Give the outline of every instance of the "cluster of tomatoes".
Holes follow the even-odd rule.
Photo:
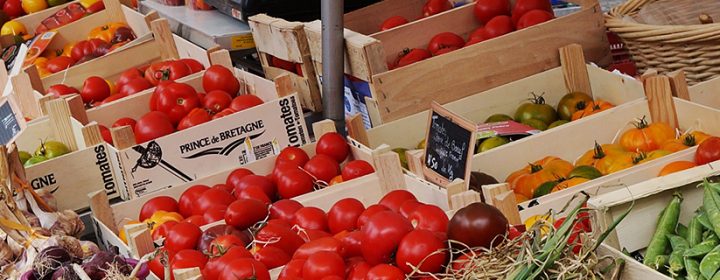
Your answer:
[[[452,4],[447,0],[429,0],[423,5],[422,12],[422,18],[431,16],[448,10],[452,9]],[[410,21],[404,17],[400,16],[394,16],[384,20],[380,27],[380,30],[383,31],[399,26],[406,24]]]
[[[674,145],[683,145],[680,147],[688,147],[698,145],[693,161],[676,161],[668,164],[662,168],[658,175],[659,176],[663,176],[688,169],[692,168],[696,166],[710,163],[715,161],[720,160],[720,138],[716,137],[708,137],[705,134],[697,132],[692,132],[682,136],[674,142]]]
[[[513,31],[522,29],[548,21],[554,18],[552,7],[548,0],[517,0],[512,10],[510,0],[477,0],[474,5],[474,14],[477,21],[482,25],[470,34],[467,41],[457,34],[450,32],[445,32],[437,34],[429,41],[427,49],[416,48],[407,50],[402,53],[394,65],[389,65],[391,69],[404,66],[436,56],[457,50],[461,48],[504,35]],[[396,19],[395,22],[403,22]]]

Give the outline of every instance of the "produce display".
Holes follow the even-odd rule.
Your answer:
[[[59,157],[66,154],[70,152],[69,148],[64,144],[60,142],[56,141],[46,141],[41,143],[40,145],[32,154],[26,151],[20,151],[19,153],[20,161],[25,167],[29,167],[35,164],[54,158]]]

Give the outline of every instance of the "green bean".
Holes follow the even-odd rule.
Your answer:
[[[718,245],[718,241],[714,239],[709,239],[687,249],[684,254],[684,257],[693,257],[702,256],[708,253],[714,248]]]
[[[677,227],[676,228],[676,235],[678,235],[686,239],[687,239],[688,231],[688,227],[681,223],[678,223]]]
[[[676,192],[668,205],[665,209],[656,227],[655,233],[654,233],[646,250],[645,257],[643,263],[648,266],[654,267],[658,267],[658,263],[656,262],[656,257],[665,253],[668,246],[668,241],[667,234],[673,233],[678,221],[680,212],[680,205],[682,200],[682,196],[680,193]]]
[[[708,230],[714,230],[714,229],[708,217],[707,213],[703,210],[696,215],[696,216],[703,227]]]
[[[675,278],[679,277],[679,272],[684,269],[684,265],[683,254],[689,247],[688,243],[685,239],[680,236],[669,234],[668,236],[672,249],[673,250],[669,256],[669,267],[668,272]]]
[[[720,236],[720,194],[713,189],[707,186],[710,184],[706,180],[704,183],[705,186],[704,191],[703,203],[703,207],[706,213],[716,235]]]
[[[668,264],[669,260],[669,256],[667,255],[657,255],[651,260],[649,266],[654,269],[660,271],[666,270],[665,269]],[[643,261],[647,261],[648,259],[647,258]]]
[[[702,226],[699,221],[697,217],[693,217],[689,223],[688,226],[688,233],[687,240],[689,244],[690,248],[691,247],[700,243],[701,242],[702,234]]]
[[[709,253],[704,256],[701,261],[699,267],[701,275],[708,279],[712,279],[712,278],[720,268],[720,246],[716,246],[716,247],[712,249]]]
[[[687,279],[690,280],[695,280],[699,279],[700,275],[699,266],[700,262],[696,260],[691,258],[686,257],[685,259],[684,257],[684,264],[686,269],[687,275]]]

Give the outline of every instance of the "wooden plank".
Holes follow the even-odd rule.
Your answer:
[[[284,97],[292,94],[296,92],[295,85],[290,75],[283,75],[276,77],[274,80],[276,86],[277,96],[278,97]]]
[[[86,148],[87,147],[95,146],[104,142],[104,140],[101,133],[98,125],[96,122],[92,122],[82,128],[83,137]]]
[[[121,126],[123,127],[110,128],[113,144],[117,150],[123,150],[131,147],[137,145],[134,134],[133,128],[129,126]]]
[[[356,114],[346,120],[346,126],[348,131],[348,135],[364,145],[368,146],[369,142],[366,129],[365,128],[364,122],[360,114]]]
[[[177,269],[173,270],[173,273],[174,279],[179,280],[199,280],[203,279],[202,276],[200,269],[197,267],[192,267],[194,268],[181,269]]]
[[[180,58],[175,42],[173,34],[170,29],[169,21],[165,18],[161,18],[151,22],[151,29],[155,39],[158,43],[161,60],[175,60]]]
[[[220,65],[225,67],[226,68],[231,69],[235,68],[232,65],[232,61],[229,54],[229,51],[225,49],[220,49],[220,50],[209,52],[210,62],[213,65]]]
[[[63,99],[67,101],[70,111],[72,117],[83,125],[88,123],[88,118],[87,114],[85,110],[85,106],[80,95],[74,94]]]
[[[482,194],[486,203],[495,206],[494,204],[495,202],[494,197],[511,190],[509,184],[505,183],[499,183],[501,184],[496,184],[484,185],[480,188],[482,188]]]
[[[66,145],[70,151],[77,151],[78,149],[77,141],[73,132],[70,109],[67,101],[63,99],[56,99],[46,103],[49,119],[52,124],[51,126],[56,139]]]
[[[512,191],[507,191],[498,195],[493,198],[494,202],[494,206],[498,208],[505,216],[511,225],[516,225],[523,224],[518,210],[517,203],[515,197],[515,193]]]
[[[252,31],[256,47],[258,51],[270,54],[281,59],[297,63],[301,63],[303,57],[310,54],[304,30],[303,23],[297,22],[290,22],[279,18],[275,18],[264,14],[258,14],[249,18],[249,25]]]
[[[105,16],[109,22],[128,22],[122,9],[122,5],[119,0],[103,0],[105,8]]]
[[[123,228],[126,233],[128,244],[132,257],[139,259],[147,254],[151,253],[155,250],[154,246],[153,241],[150,230],[148,228],[147,224],[142,223],[138,224],[126,224]]]
[[[447,191],[447,196],[448,204],[451,210],[457,210],[465,206],[457,200],[456,196],[468,190],[467,184],[461,179],[457,179],[444,186]]]
[[[406,150],[405,154],[409,170],[414,174],[420,177],[424,177],[423,170],[424,163],[423,162],[424,150],[420,149],[415,150]]]
[[[672,95],[679,98],[690,101],[690,94],[685,74],[683,70],[677,70],[666,75],[670,78],[670,82],[672,90]]]
[[[28,118],[34,119],[42,116],[41,110],[36,102],[35,97],[29,76],[26,73],[22,72],[17,75],[12,77],[11,76],[11,81],[13,89],[13,94],[24,116]]]
[[[581,92],[593,96],[589,77],[583,52],[582,46],[578,44],[573,44],[566,46],[559,49],[560,55],[560,61],[568,92]]]
[[[88,196],[90,199],[90,206],[92,213],[95,218],[101,222],[110,229],[113,233],[118,234],[119,232],[113,215],[113,211],[109,203],[109,200],[106,192],[101,190],[88,194]]]
[[[476,202],[481,202],[481,195],[477,192],[470,190],[451,196],[451,206],[453,210],[458,210],[466,206]]]
[[[0,85],[6,85],[9,81],[8,71],[4,67],[0,67]],[[5,61],[0,59],[0,63],[2,63],[2,65],[5,65]]]
[[[27,73],[30,79],[30,85],[31,83],[33,89],[38,92],[43,93],[45,92],[45,89],[42,83],[42,81],[35,65],[31,65],[31,66],[25,68],[23,72]]]
[[[661,122],[666,123],[675,129],[679,128],[678,118],[672,96],[672,90],[670,80],[667,76],[655,76],[647,79],[645,85],[646,94],[648,98],[648,104],[651,116],[652,122]]]
[[[374,157],[375,172],[380,178],[379,183],[384,194],[393,190],[405,188],[405,181],[403,173],[398,154],[391,152],[381,154]]]
[[[383,21],[393,16],[401,16],[411,21],[422,17],[422,7],[428,1],[424,0],[385,0],[355,11],[345,14],[344,19],[344,27],[366,35],[379,32]]]
[[[160,19],[159,13],[157,11],[153,10],[151,11],[145,15],[145,19],[147,27],[151,29],[152,29],[152,27],[151,23],[156,20],[159,19]]]
[[[316,139],[318,139],[323,135],[327,133],[334,132],[336,132],[336,128],[335,124],[332,120],[326,119],[325,120],[319,121],[312,124],[313,134],[314,134]]]

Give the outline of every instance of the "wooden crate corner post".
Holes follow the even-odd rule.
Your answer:
[[[72,117],[68,101],[64,99],[56,99],[46,103],[49,119],[52,125],[52,129],[57,139],[58,140],[67,146],[70,151],[77,151],[78,149],[77,140],[73,131],[72,124]]]
[[[348,131],[348,135],[357,141],[364,145],[369,147],[369,140],[362,116],[360,114],[356,114],[346,120],[346,126]]]
[[[388,152],[380,154],[374,155],[374,160],[373,158],[376,173],[380,178],[380,184],[384,194],[393,190],[400,189],[404,189],[406,185],[405,178],[398,154],[394,152]]]
[[[675,105],[672,94],[672,88],[670,80],[667,76],[651,76],[645,82],[645,90],[647,97],[652,122],[664,122],[674,129],[679,128],[679,124]]]
[[[35,94],[35,90],[31,82],[30,75],[24,72],[21,72],[16,75],[11,77],[10,80],[13,90],[13,95],[19,106],[23,116],[33,119],[41,117],[43,113],[36,100]]]
[[[313,123],[312,126],[313,134],[315,135],[316,141],[323,135],[327,133],[336,132],[337,132],[335,124],[332,120],[328,119],[326,119]]]
[[[153,35],[158,44],[161,59],[164,61],[169,60],[176,60],[180,58],[176,43],[175,42],[172,31],[171,32],[169,21],[165,18],[161,18],[152,21],[150,25]]]
[[[510,188],[508,183],[501,183],[500,184],[484,185],[482,187],[483,193],[486,203],[494,206],[500,210],[505,216],[510,224],[513,225],[522,224],[522,221],[520,217],[514,192]]]
[[[92,214],[95,218],[101,222],[107,227],[115,234],[119,234],[117,224],[114,218],[112,209],[109,203],[109,199],[106,192],[104,190],[100,190],[95,192],[88,194],[90,201],[90,206]]]
[[[670,78],[671,87],[673,96],[689,101],[690,101],[690,94],[688,85],[687,80],[685,74],[683,70],[680,70],[669,73],[667,76]]]
[[[560,61],[565,83],[568,92],[581,92],[587,94],[592,97],[593,95],[582,46],[578,44],[572,44],[567,46],[566,46],[559,49],[560,57]]]

